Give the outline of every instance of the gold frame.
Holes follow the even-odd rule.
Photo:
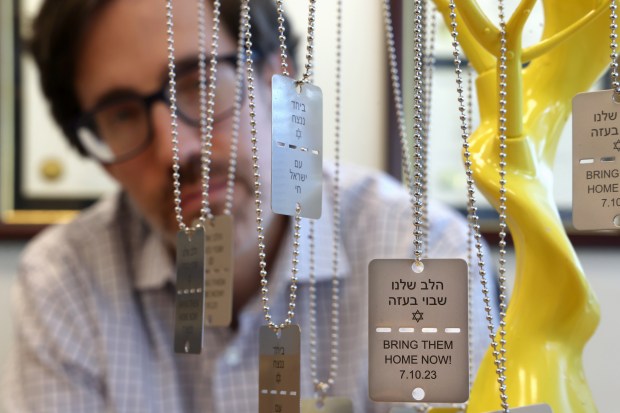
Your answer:
[[[18,2],[14,0],[0,1],[0,25],[3,29],[0,33],[0,54],[2,58],[2,65],[0,65],[0,117],[0,225],[45,225],[67,221],[77,214],[77,210],[53,210],[41,209],[35,210],[17,209],[15,203],[15,187],[16,119],[15,96],[17,89],[15,82],[15,74],[17,59],[15,48],[15,35],[18,28],[14,27],[14,14]]]

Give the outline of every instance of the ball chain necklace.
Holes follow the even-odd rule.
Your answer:
[[[399,129],[399,135],[402,147],[405,148],[406,136],[400,81],[398,74],[398,69],[391,13],[389,1],[384,1],[384,25],[386,34],[391,81]],[[436,23],[435,14],[432,14],[431,21],[430,39],[427,42],[427,49],[425,61],[426,66],[424,79],[426,84],[425,91],[426,113],[424,117],[424,136],[428,137],[430,132],[431,102],[431,90],[433,76],[432,75],[434,62],[433,53]],[[425,161],[424,168],[428,169],[428,138],[423,148],[423,157]],[[468,302],[472,301],[471,277],[468,271]],[[430,406],[426,403],[415,407],[418,412],[427,412]],[[470,328],[468,334],[468,347],[472,348],[473,339]],[[472,313],[471,306],[468,310],[468,324],[472,326]],[[473,371],[471,351],[468,358],[469,372]],[[428,199],[426,190],[425,192],[424,203],[424,208],[427,212]],[[429,226],[427,220],[426,226],[425,244],[428,244],[428,232]],[[465,405],[452,405],[463,410]],[[468,262],[472,263],[471,252],[468,256]],[[403,170],[407,171],[408,165],[405,161]],[[472,377],[470,372],[469,379],[469,384],[471,388]],[[474,238],[469,235],[468,240]],[[404,172],[406,176],[409,173]]]
[[[338,276],[341,221],[340,192],[340,157],[341,123],[342,41],[342,0],[338,0],[336,7],[336,41],[335,100],[334,151],[334,172],[332,192],[333,201],[332,260],[331,295],[330,362],[326,380],[319,380],[318,375],[317,312],[317,298],[315,268],[315,247],[314,238],[315,228],[313,219],[309,223],[309,247],[310,263],[309,274],[310,286],[309,290],[310,318],[310,363],[311,377],[315,393],[316,401],[312,401],[313,406],[308,402],[309,412],[320,411],[327,413],[336,413],[353,412],[351,400],[340,398],[327,398],[328,393],[333,389],[337,375],[339,354],[339,316],[340,282]]]
[[[507,413],[509,409],[506,387],[505,366],[506,358],[505,354],[506,298],[505,256],[506,200],[506,181],[505,177],[506,141],[506,39],[503,4],[500,0],[500,70],[499,74],[500,84],[499,127],[500,143],[500,270],[499,284],[500,288],[500,310],[499,333],[501,338],[498,344],[496,330],[494,325],[487,278],[484,268],[484,256],[482,246],[479,219],[477,214],[475,182],[473,176],[469,139],[470,134],[471,110],[466,108],[465,103],[458,35],[456,17],[456,7],[455,0],[450,0],[450,21],[457,89],[461,127],[461,137],[463,141],[464,158],[467,180],[468,206],[468,218],[471,230],[475,239],[475,245],[487,322],[498,378],[502,410]],[[468,84],[468,104],[471,104],[471,80]]]
[[[254,62],[252,54],[252,39],[249,0],[242,0],[242,13],[246,60],[246,76],[250,114],[250,118],[255,204],[258,240],[261,295],[264,318],[267,324],[259,329],[259,412],[264,413],[276,411],[289,412],[299,412],[300,406],[300,331],[298,326],[292,323],[295,314],[297,290],[301,221],[301,202],[296,202],[294,209],[293,255],[287,316],[283,322],[279,323],[274,322],[269,305],[267,271],[261,193],[261,180],[258,149],[258,137],[256,117],[256,104],[254,74]],[[314,41],[315,0],[310,0],[310,14],[308,20],[308,36],[307,59],[303,79],[296,84],[300,88],[306,86],[310,79],[312,71],[313,45]],[[279,3],[279,38],[281,42],[282,70],[287,73],[284,25],[281,3]]]
[[[236,163],[237,139],[231,139],[230,158],[226,186],[226,200],[223,216],[214,217],[209,204],[209,180],[213,131],[217,61],[220,21],[220,2],[216,0],[213,7],[213,29],[211,46],[210,75],[207,83],[206,64],[206,7],[204,1],[198,1],[198,50],[200,125],[201,201],[200,216],[191,226],[183,220],[180,177],[181,171],[180,162],[174,33],[173,0],[167,0],[166,5],[168,56],[169,94],[171,116],[174,210],[179,229],[177,236],[177,296],[175,302],[175,334],[174,347],[176,352],[199,354],[202,350],[203,332],[205,324],[209,326],[228,326],[232,318],[232,203]],[[237,83],[236,96],[238,102],[241,88]],[[219,281],[219,287],[214,287],[213,280]]]
[[[404,174],[408,178],[408,186],[413,216],[413,259],[374,259],[369,266],[369,396],[373,401],[421,403],[416,409],[427,409],[427,403],[451,404],[465,402],[469,393],[468,354],[468,340],[467,263],[461,259],[426,259],[428,247],[426,243],[428,228],[424,197],[426,181],[425,141],[428,127],[426,123],[431,108],[425,98],[430,94],[430,69],[425,67],[429,60],[424,55],[430,48],[425,40],[426,8],[421,0],[413,2],[414,12],[414,59],[413,152],[408,152],[395,51],[388,2],[384,1],[385,21],[392,82],[402,147]],[[416,350],[404,355],[402,350]]]

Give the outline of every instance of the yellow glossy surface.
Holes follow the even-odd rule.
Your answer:
[[[508,223],[516,251],[516,280],[507,315],[507,387],[510,407],[515,407],[538,403],[548,403],[555,413],[593,413],[597,411],[583,373],[582,350],[600,322],[599,306],[562,224],[553,197],[553,165],[559,138],[571,110],[571,101],[574,95],[590,88],[609,63],[609,1],[589,0],[559,0],[543,1],[545,16],[543,40],[529,49],[521,49],[520,39],[527,17],[536,0],[523,0],[506,25],[509,54],[508,80],[507,205]],[[482,13],[475,0],[457,0],[460,42],[478,74],[476,84],[482,125],[470,136],[476,183],[487,199],[497,208],[499,187],[498,124],[498,107],[496,57],[499,53],[499,31]],[[488,350],[475,380],[467,413],[481,413],[500,410],[499,392],[492,354]],[[448,0],[435,0],[437,6],[448,22]]]

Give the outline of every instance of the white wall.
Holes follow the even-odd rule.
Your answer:
[[[386,116],[388,109],[385,88],[387,84],[385,45],[382,20],[382,1],[355,1],[343,0],[343,43],[342,70],[344,74],[342,84],[342,162],[352,162],[384,170],[387,150]],[[336,51],[335,47],[336,31],[336,1],[317,1],[317,8],[315,50],[315,84],[322,88],[324,99],[324,150],[328,158],[333,157],[334,108],[335,63]],[[285,1],[285,8],[300,40],[298,61],[302,67],[304,62],[308,13],[307,1]]]

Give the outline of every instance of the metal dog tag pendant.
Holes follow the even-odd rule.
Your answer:
[[[291,325],[279,331],[279,335],[275,333],[267,326],[261,326],[259,333],[260,354],[259,359],[259,413],[300,413],[300,330],[298,325]]]
[[[466,261],[459,259],[422,259],[423,268],[413,270],[414,259],[376,259],[369,264],[369,391],[371,400],[388,402],[463,403],[468,399],[469,390],[468,335],[468,275]]]
[[[177,279],[176,284],[174,348],[176,353],[183,353],[200,354],[202,349],[203,333],[204,297],[203,293],[204,283],[204,233],[202,228],[197,228],[189,235],[180,230],[177,235],[176,258]]]
[[[614,101],[612,89],[578,94],[573,98],[573,226],[580,230],[620,229],[620,116],[620,104]]]
[[[322,406],[317,405],[317,399],[305,399],[301,401],[301,413],[353,413],[353,405],[350,399],[342,397],[326,397],[323,402]]]
[[[233,268],[233,224],[232,217],[228,215],[215,216],[212,221],[207,220],[204,226],[205,232],[205,308],[205,326],[210,327],[226,327],[231,324],[232,318]]]
[[[322,133],[323,124],[322,115],[322,93],[319,87],[307,83],[299,84],[294,80],[282,75],[273,75],[272,80],[272,185],[271,206],[274,213],[295,216],[296,204],[301,205],[301,217],[316,219],[321,217],[322,193],[322,166],[323,162]]]
[[[516,413],[553,413],[551,407],[547,404],[538,404],[536,405],[527,406],[521,407],[515,407],[517,408],[510,407],[510,411]],[[492,413],[502,413],[504,410],[500,410]]]

